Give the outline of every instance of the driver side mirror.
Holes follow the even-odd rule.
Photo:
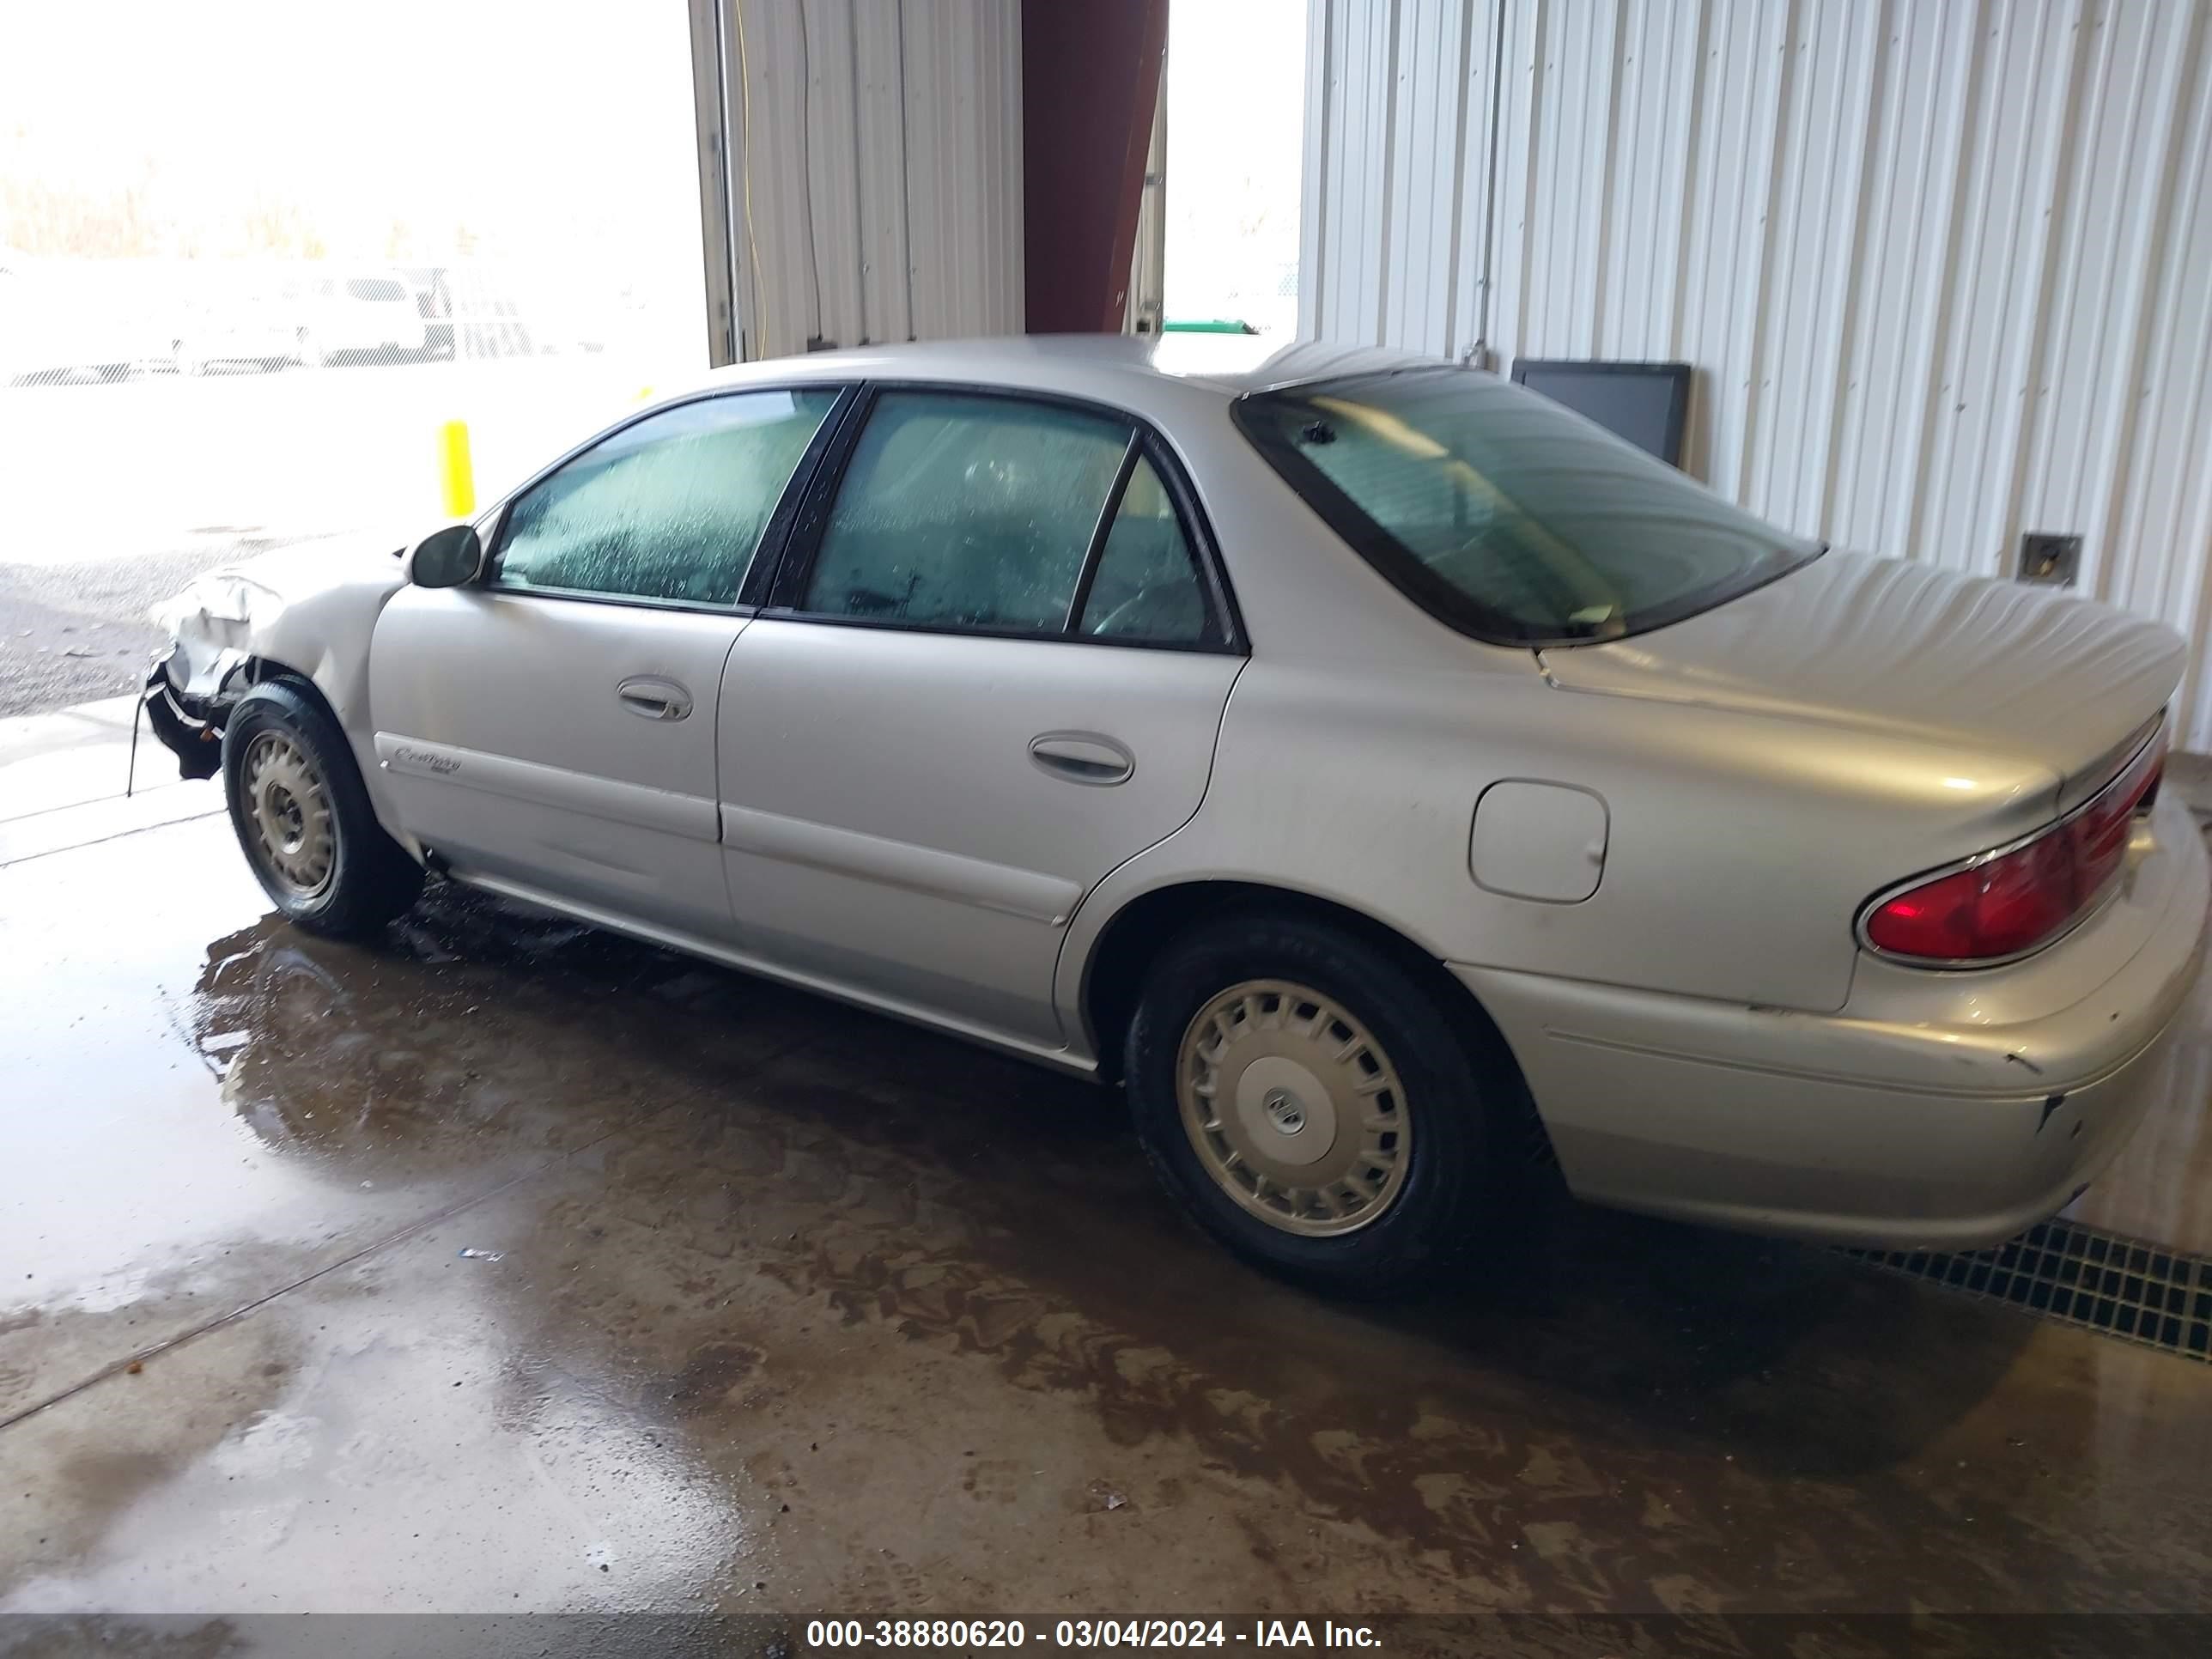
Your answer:
[[[416,585],[429,588],[450,587],[472,582],[481,573],[484,553],[480,538],[472,525],[455,525],[432,533],[416,546],[409,562],[408,578]]]

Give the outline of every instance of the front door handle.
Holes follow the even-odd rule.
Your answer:
[[[1096,732],[1056,732],[1042,734],[1032,740],[1028,748],[1032,762],[1049,775],[1066,781],[1092,786],[1114,786],[1127,780],[1135,769],[1135,757],[1126,747],[1115,739]]]
[[[622,682],[617,689],[618,699],[629,711],[643,718],[659,720],[681,720],[692,713],[693,701],[688,690],[676,682],[653,677],[635,677]]]

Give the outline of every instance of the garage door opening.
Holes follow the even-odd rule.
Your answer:
[[[149,573],[115,590],[112,609],[136,611],[198,568],[258,548],[371,528],[416,532],[440,521],[437,436],[445,421],[470,422],[479,501],[656,386],[706,365],[689,22],[684,0],[647,0],[612,11],[550,12],[493,0],[396,0],[365,11],[237,0],[179,7],[128,0],[118,7],[27,9],[11,15],[0,66],[0,584],[62,610],[127,560]]]

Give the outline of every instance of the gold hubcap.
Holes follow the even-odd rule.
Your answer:
[[[1411,1150],[1412,1124],[1398,1075],[1378,1043],[1348,1012],[1314,990],[1286,981],[1240,982],[1207,1002],[1188,1025],[1178,1054],[1178,1096],[1185,1130],[1207,1173],[1241,1206],[1281,1231],[1311,1237],[1340,1236],[1379,1218],[1402,1188]]]

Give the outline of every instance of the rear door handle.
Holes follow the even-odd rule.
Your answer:
[[[1111,738],[1096,732],[1056,732],[1038,735],[1028,747],[1032,762],[1049,775],[1066,781],[1092,786],[1114,786],[1127,780],[1135,769],[1135,757],[1125,746]]]
[[[693,710],[693,701],[687,689],[672,681],[654,677],[635,677],[620,683],[617,696],[627,710],[643,718],[659,720],[678,720],[687,718]]]

